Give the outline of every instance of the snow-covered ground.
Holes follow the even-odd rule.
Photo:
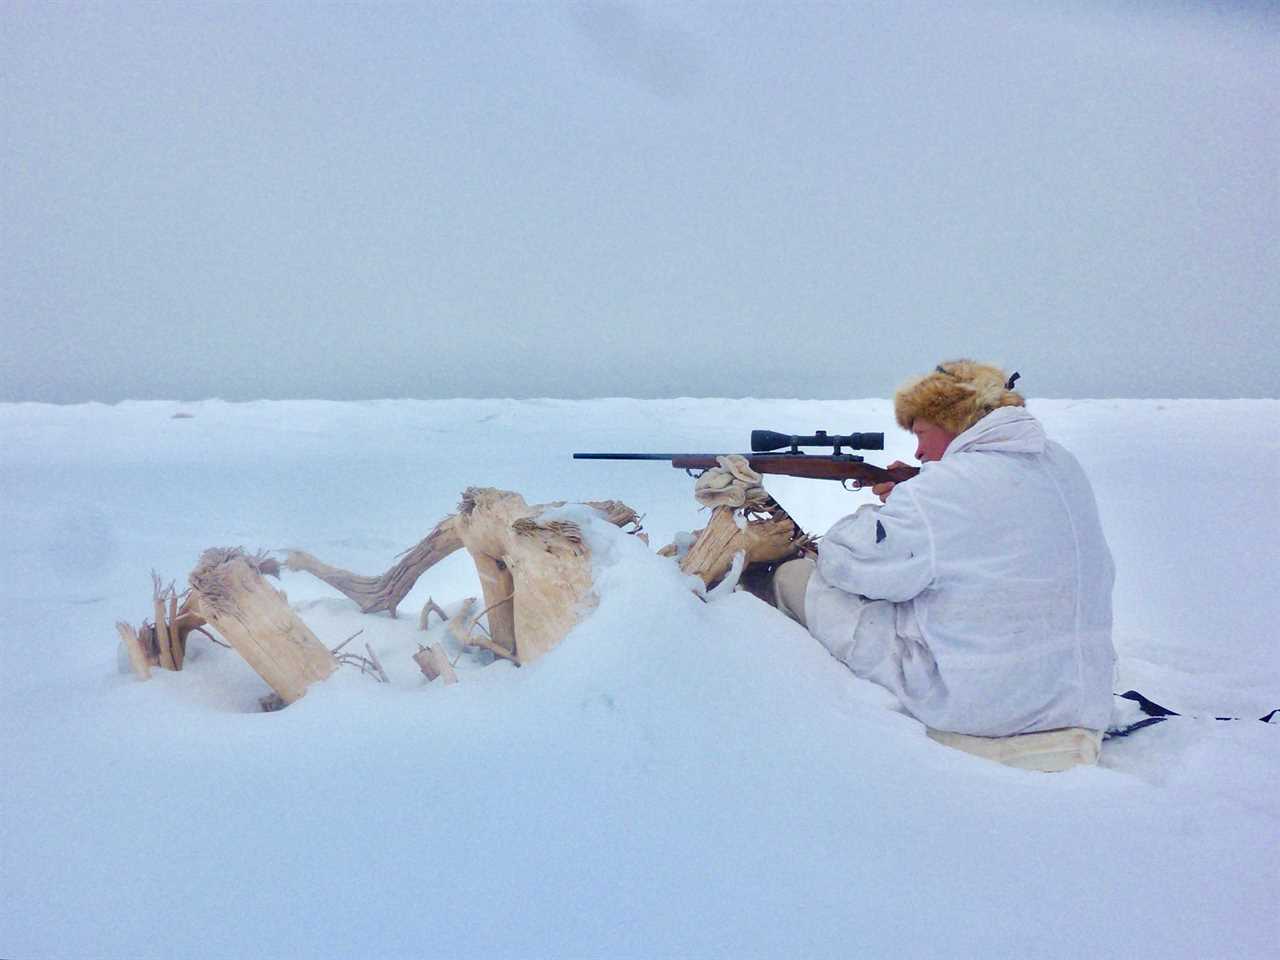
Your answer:
[[[798,627],[744,593],[702,604],[668,563],[606,525],[591,529],[601,604],[555,651],[528,669],[461,659],[458,686],[426,685],[409,657],[421,639],[415,613],[429,595],[447,605],[479,591],[470,563],[459,553],[426,574],[394,619],[368,616],[315,578],[285,573],[282,585],[297,611],[330,646],[361,628],[392,676],[385,686],[346,668],[283,713],[254,712],[263,684],[234,653],[195,638],[186,669],[141,683],[118,671],[114,621],[149,615],[152,569],[181,582],[205,546],[301,547],[350,570],[379,573],[451,510],[466,485],[504,486],[534,501],[615,497],[642,511],[655,546],[702,523],[686,476],[659,463],[572,462],[573,450],[720,451],[745,449],[750,428],[886,431],[889,447],[872,462],[911,457],[886,401],[686,400],[172,403],[0,406],[0,712],[0,956],[17,958],[306,956],[725,957],[1272,957],[1280,938],[1274,895],[1280,880],[1280,725],[1179,719],[1105,745],[1101,766],[1049,776],[1004,768],[936,745],[879,690],[851,676]],[[1280,401],[1032,401],[1032,408],[1091,473],[1116,562],[1117,683],[1184,712],[1255,717],[1279,705]],[[806,527],[819,531],[869,497],[819,482],[773,479],[768,486]]]

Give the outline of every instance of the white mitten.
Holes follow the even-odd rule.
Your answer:
[[[717,456],[718,467],[708,469],[696,481],[694,494],[699,503],[710,508],[725,506],[736,508],[759,505],[768,497],[761,484],[762,476],[751,469],[746,458],[739,455]]]

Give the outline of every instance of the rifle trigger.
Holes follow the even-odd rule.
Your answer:
[[[841,484],[844,489],[849,492],[858,492],[862,489],[862,485],[861,481],[854,479],[847,478],[841,481]]]
[[[686,475],[692,478],[697,479],[701,477],[706,471],[705,469],[701,470],[696,470],[692,468],[685,468]]]

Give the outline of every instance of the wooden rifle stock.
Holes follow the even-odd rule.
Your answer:
[[[904,465],[892,468],[879,467],[846,454],[832,455],[753,453],[742,455],[753,470],[764,475],[784,475],[804,478],[843,481],[852,480],[864,486],[888,482],[902,482],[913,477],[919,472],[918,468]],[[576,453],[572,456],[576,459],[667,460],[677,469],[696,470],[707,470],[718,466],[717,454]]]
[[[890,469],[850,458],[846,455],[772,454],[744,454],[752,470],[763,475],[784,475],[804,478],[842,481],[853,480],[865,486],[887,482],[902,482],[913,477],[919,472],[918,468],[904,465]],[[715,455],[679,455],[672,458],[672,467],[690,469],[707,469],[718,465]]]

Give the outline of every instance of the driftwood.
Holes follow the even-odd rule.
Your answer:
[[[356,602],[365,613],[387,610],[392,616],[420,575],[444,557],[465,547],[482,579],[483,607],[472,599],[446,625],[461,645],[482,647],[519,665],[535,660],[556,645],[595,602],[589,549],[577,522],[553,514],[564,502],[529,506],[517,493],[488,488],[467,488],[457,512],[443,520],[381,577],[362,576],[327,565],[302,550],[288,551],[285,567],[317,576]],[[189,577],[190,589],[181,597],[153,573],[153,620],[136,629],[124,622],[116,625],[133,671],[145,680],[153,667],[181,670],[190,631],[197,630],[222,643],[202,628],[214,628],[273,689],[261,702],[264,710],[278,709],[301,698],[311,684],[325,679],[346,662],[386,683],[389,679],[375,651],[366,643],[366,655],[341,652],[355,635],[329,651],[289,606],[284,594],[268,585],[263,575],[279,576],[280,564],[263,553],[252,556],[237,547],[206,550]],[[609,522],[640,535],[640,515],[621,502],[610,500],[584,503]],[[428,680],[444,677],[446,683],[457,682],[451,663],[440,648],[422,647],[414,658]],[[443,608],[429,600],[419,620],[424,629],[432,611],[445,618]]]
[[[212,636],[204,629],[207,621],[193,609],[189,592],[183,595],[181,607],[173,584],[163,588],[161,578],[152,572],[154,622],[144,620],[137,630],[125,622],[117,622],[116,627],[129,658],[132,669],[139,679],[149,679],[153,666],[176,671],[183,669],[188,636],[193,632],[198,632],[213,640]]]
[[[412,657],[429,683],[439,677],[443,677],[443,681],[445,685],[458,683],[458,679],[452,665],[444,651],[438,646],[419,646],[418,652]]]
[[[424,631],[429,628],[430,616],[432,612],[436,613],[442,621],[448,621],[448,616],[443,608],[436,604],[433,598],[429,597],[420,614],[419,621],[419,629]]]
[[[279,570],[274,562],[262,557],[252,558],[239,549],[218,548],[205,551],[189,578],[191,608],[218,631],[287,705],[302,697],[310,684],[327,678],[338,666],[338,659],[316,637],[288,605],[284,597],[267,583],[262,574]]]
[[[733,590],[739,583],[758,596],[768,597],[762,588],[776,564],[801,554],[810,544],[810,539],[762,486],[763,477],[740,454],[716,457],[718,465],[699,474],[694,487],[694,497],[702,506],[712,508],[711,518],[705,528],[693,535],[692,540],[669,544],[658,552],[661,556],[678,557],[682,572],[701,578],[704,588],[714,588],[723,580],[723,589]]]
[[[456,517],[451,515],[440,522],[422,541],[402,554],[396,564],[380,576],[362,576],[325,564],[307,552],[299,550],[287,550],[284,565],[289,570],[309,573],[329,584],[355,602],[363,613],[373,613],[385,610],[395,619],[398,606],[424,572],[463,546],[456,528]]]
[[[713,510],[707,526],[696,534],[696,539],[680,562],[681,571],[700,577],[709,588],[721,580],[730,569],[736,554],[742,552],[745,558],[745,567],[749,572],[754,567],[771,566],[802,553],[811,540],[773,498],[767,498],[759,508],[751,511],[740,511],[728,506],[718,506]],[[667,555],[675,554],[673,547],[666,547],[662,552]]]
[[[461,546],[469,552],[480,579],[484,606],[478,614],[469,610],[449,621],[451,628],[457,627],[461,643],[483,647],[497,655],[521,664],[532,661],[557,644],[594,600],[588,550],[575,523],[541,516],[566,504],[562,501],[537,505],[527,504],[519,494],[490,488],[468,488],[463,494],[458,512],[442,520],[423,541],[406,553],[396,565],[380,576],[362,576],[325,564],[302,550],[289,550],[284,565],[289,569],[313,574],[354,600],[366,614],[387,609],[392,615],[422,573]],[[618,500],[585,503],[615,526],[633,525],[632,533],[640,532],[640,516]],[[488,636],[474,633],[481,616],[488,622]],[[432,603],[419,620],[423,625]]]
[[[167,615],[166,604],[171,598],[176,602],[173,585],[163,589],[161,578],[153,572],[153,594],[155,642],[160,666],[170,670],[181,670],[185,654],[185,637],[180,637],[176,628],[170,629],[170,621],[176,620],[176,607]]]
[[[578,526],[570,521],[539,519],[546,507],[528,505],[519,494],[490,488],[470,488],[464,492],[457,517],[460,534],[479,574],[489,632],[488,644],[481,639],[471,641],[518,663],[530,662],[556,645],[578,620],[584,606],[594,604],[589,554]]]
[[[459,534],[479,573],[485,607],[473,620],[486,616],[489,637],[477,637],[468,629],[467,643],[484,647],[519,664],[531,662],[555,646],[595,602],[589,550],[576,523],[543,515],[565,504],[561,502],[529,506],[519,494],[492,488],[468,488],[464,493],[456,517]],[[617,526],[632,524],[639,530],[639,515],[619,501],[598,501],[585,504]]]
[[[128,622],[119,621],[116,626],[129,658],[131,666],[136,676],[143,681],[151,677],[151,666],[149,654],[135,629]]]

